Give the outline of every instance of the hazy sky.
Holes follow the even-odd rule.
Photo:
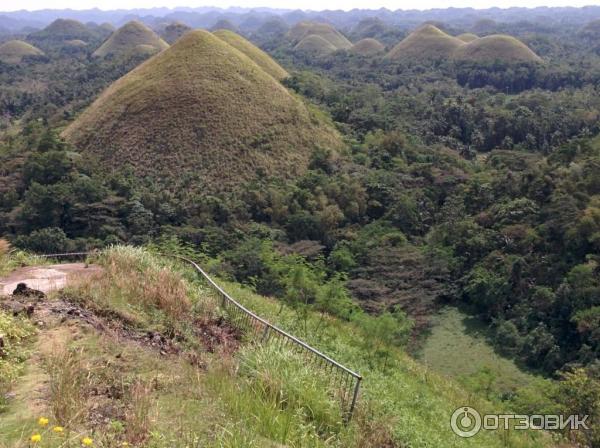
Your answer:
[[[9,11],[23,9],[33,10],[44,9],[61,9],[65,8],[80,9],[99,8],[104,10],[157,7],[169,7],[186,6],[190,7],[205,6],[227,7],[232,6],[252,7],[265,6],[283,8],[322,10],[327,9],[340,9],[349,10],[355,8],[375,9],[385,7],[393,10],[398,9],[422,9],[456,7],[463,7],[486,8],[494,6],[502,7],[521,6],[527,7],[548,6],[583,6],[591,4],[600,4],[600,0],[456,0],[295,0],[196,0],[0,0],[0,11]]]

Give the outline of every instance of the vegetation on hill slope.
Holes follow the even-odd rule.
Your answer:
[[[160,34],[163,39],[169,44],[173,44],[175,42],[188,31],[192,30],[192,28],[180,22],[171,23],[164,27]]]
[[[397,60],[409,59],[420,60],[424,60],[449,59],[456,49],[464,45],[463,41],[449,35],[432,25],[427,24],[420,27],[391,49],[386,58]]]
[[[94,154],[108,167],[132,164],[139,175],[153,177],[174,189],[181,188],[193,179],[197,182],[192,188],[220,190],[261,175],[292,176],[305,170],[312,152],[316,147],[337,148],[341,145],[339,135],[324,119],[314,114],[300,101],[245,55],[210,33],[203,31],[194,31],[187,34],[172,47],[138,67],[106,90],[63,134],[66,139],[85,152]]]
[[[27,39],[37,43],[45,42],[48,43],[60,43],[65,41],[78,39],[87,42],[93,41],[96,37],[94,33],[82,23],[78,21],[70,19],[57,19],[42,30],[28,35]]]
[[[267,54],[247,40],[241,36],[231,31],[222,29],[213,32],[213,34],[230,45],[243,53],[265,71],[276,79],[281,80],[289,76],[289,74]]]
[[[517,63],[521,62],[532,63],[541,63],[543,60],[524,44],[517,39],[511,36],[501,35],[490,35],[472,41],[458,48],[454,51],[453,56],[456,60],[467,61],[486,62],[501,61],[509,63]]]
[[[31,435],[40,434],[44,446],[55,448],[68,439],[76,443],[88,436],[100,448],[128,444],[161,448],[177,443],[219,447],[269,446],[374,448],[405,446],[426,447],[430,446],[500,448],[509,440],[513,448],[554,446],[547,433],[523,431],[487,431],[470,440],[452,435],[448,421],[454,409],[467,403],[478,407],[481,411],[494,409],[492,404],[474,399],[451,381],[425,369],[403,353],[390,333],[366,326],[370,317],[348,321],[323,312],[304,311],[254,294],[231,283],[224,287],[245,305],[293,333],[306,337],[308,342],[364,374],[362,390],[353,421],[347,426],[343,425],[335,391],[326,380],[328,372],[308,362],[292,348],[275,343],[251,344],[218,305],[220,300],[186,267],[139,249],[115,246],[92,259],[104,269],[94,278],[80,281],[48,300],[38,302],[34,318],[43,320],[33,341],[34,330],[26,320],[13,320],[0,311],[0,331],[9,323],[8,347],[27,346],[32,354],[19,359],[8,358],[9,365],[16,367],[9,383],[3,374],[2,385],[15,393],[0,412],[0,447],[28,447]],[[44,381],[49,388],[38,387]]]
[[[310,34],[302,39],[294,47],[294,51],[299,53],[303,53],[308,55],[312,55],[323,56],[331,53],[336,51],[336,47],[328,41],[322,37],[318,35],[314,34]]]
[[[316,35],[322,38],[334,46],[337,50],[342,49],[351,49],[352,43],[344,36],[332,26],[328,24],[313,22],[300,22],[293,27],[292,27],[288,33],[288,37],[292,42],[297,43],[306,37],[312,35]]]
[[[350,50],[353,53],[365,56],[366,55],[373,55],[382,52],[385,48],[385,46],[375,39],[371,38],[364,38],[354,44]]]
[[[10,64],[18,63],[28,56],[40,56],[44,54],[41,50],[23,41],[17,40],[11,40],[0,45],[0,61]]]
[[[116,30],[93,54],[93,56],[100,57],[104,57],[110,55],[124,55],[131,54],[141,50],[145,52],[150,51],[160,51],[169,47],[169,45],[144,24],[138,21],[131,21]]]

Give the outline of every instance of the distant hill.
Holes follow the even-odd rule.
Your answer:
[[[490,35],[473,41],[457,49],[453,55],[456,60],[481,62],[498,60],[506,62],[532,62],[539,63],[543,60],[523,43],[514,37],[505,35]]]
[[[57,19],[41,31],[34,32],[27,37],[27,39],[35,43],[42,42],[54,43],[72,40],[81,40],[85,42],[89,42],[99,37],[96,34],[82,23],[78,21],[69,19]]]
[[[312,34],[305,37],[299,42],[294,46],[294,51],[301,53],[314,55],[319,56],[324,56],[334,52],[338,49],[334,45],[319,35]]]
[[[256,30],[255,34],[260,37],[264,38],[276,36],[281,36],[289,31],[289,27],[281,18],[277,17],[266,21]]]
[[[172,44],[175,42],[188,31],[192,30],[192,28],[180,22],[173,22],[164,27],[162,31],[161,30],[160,35],[168,44]]]
[[[352,28],[352,35],[360,39],[369,38],[373,38],[382,34],[386,32],[389,27],[379,18],[375,17],[363,18],[365,19],[360,20],[356,26]]]
[[[213,34],[230,45],[243,53],[247,56],[266,72],[278,80],[282,80],[290,75],[268,55],[260,49],[244,38],[233,32],[228,30],[216,30]]]
[[[479,38],[480,37],[475,34],[471,33],[464,33],[457,36],[455,37],[458,39],[464,42],[468,43]]]
[[[100,57],[104,57],[108,55],[123,55],[138,52],[151,52],[160,51],[170,46],[153,31],[145,25],[138,21],[131,21],[124,25],[113,33],[93,54],[93,56]]]
[[[463,41],[449,35],[432,25],[426,24],[415,30],[393,48],[386,56],[390,59],[418,59],[425,60],[448,59],[457,48],[465,44]]]
[[[287,35],[290,40],[297,44],[306,37],[312,35],[318,36],[331,44],[336,50],[343,49],[349,49],[352,47],[352,43],[344,36],[332,26],[328,24],[315,22],[300,22],[291,28]]]
[[[20,40],[11,40],[0,45],[0,61],[9,64],[13,64],[20,63],[26,56],[40,56],[45,54],[42,51],[32,45]]]
[[[230,20],[224,19],[220,19],[222,20],[218,20],[211,28],[211,31],[221,30],[222,29],[232,31],[239,34],[239,30],[237,26],[233,24]]]
[[[385,46],[377,40],[372,38],[365,38],[355,43],[350,50],[353,53],[365,56],[372,55],[385,51]]]
[[[600,35],[600,19],[594,20],[586,24],[579,32],[580,35],[593,39],[597,39]]]
[[[197,30],[187,33],[170,48],[145,62],[114,83],[63,132],[63,137],[84,153],[93,154],[107,168],[132,164],[138,175],[151,178],[174,190],[185,188],[220,190],[229,189],[259,176],[272,175],[289,178],[304,171],[315,147],[338,149],[341,145],[340,136],[320,112],[313,111],[245,55],[208,31]]]
[[[65,44],[71,47],[84,47],[88,45],[87,43],[79,39],[73,39],[75,40],[71,40],[65,41]]]

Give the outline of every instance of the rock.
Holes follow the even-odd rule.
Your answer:
[[[16,296],[31,297],[44,298],[47,296],[41,291],[30,288],[24,283],[19,283],[16,288],[11,295]]]

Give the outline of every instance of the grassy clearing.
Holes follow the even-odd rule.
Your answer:
[[[433,370],[441,374],[458,380],[466,387],[491,399],[512,394],[516,390],[529,385],[539,378],[535,375],[522,370],[511,360],[496,353],[493,348],[487,341],[489,333],[483,325],[454,308],[445,308],[432,321],[432,329],[418,354],[418,359]]]

